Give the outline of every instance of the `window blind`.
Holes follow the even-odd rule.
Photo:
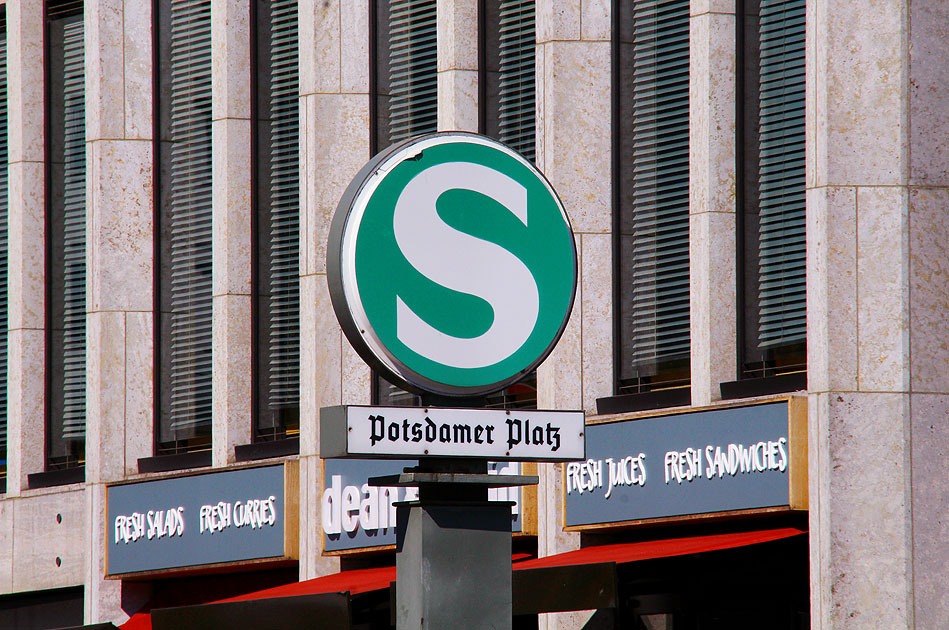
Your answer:
[[[759,140],[758,189],[759,232],[758,239],[758,342],[761,349],[803,342],[806,336],[805,237],[805,0],[761,0],[759,14],[760,60],[758,136]]]
[[[380,28],[377,39],[376,100],[376,121],[377,149],[382,149],[392,144],[415,135],[437,131],[437,59],[436,36],[436,0],[378,0],[376,12]]]
[[[62,350],[63,372],[63,439],[68,440],[85,440],[85,359],[86,319],[85,296],[86,291],[85,246],[86,219],[85,194],[85,112],[84,101],[85,89],[83,23],[81,14],[63,27],[64,59],[63,87],[64,99],[64,166],[62,219],[64,235],[62,255],[63,275],[63,345]]]
[[[160,89],[159,95],[160,133],[160,304],[161,336],[159,350],[161,381],[159,452],[189,450],[206,445],[210,435],[211,412],[212,220],[211,209],[212,175],[211,152],[211,23],[210,0],[172,0],[159,3]]]
[[[258,435],[265,433],[275,436],[297,431],[299,427],[300,353],[299,290],[299,150],[298,15],[296,0],[262,0],[257,3],[257,178],[257,314],[257,419]]]
[[[630,3],[619,2],[620,17],[619,68],[619,116],[618,163],[620,219],[620,327],[621,345],[619,375],[621,380],[638,382],[655,377],[664,361],[687,360],[690,351],[689,308],[689,210],[688,203],[689,163],[689,0],[642,0]]]
[[[7,455],[7,425],[8,405],[7,401],[8,353],[8,253],[9,249],[8,232],[8,113],[7,96],[8,92],[7,81],[7,38],[5,5],[0,10],[0,466],[5,474]],[[0,481],[0,491],[4,486]]]
[[[536,42],[535,19],[535,0],[481,0],[479,8],[483,30],[479,44],[482,51],[482,64],[479,71],[481,131],[508,145],[532,161],[536,159],[535,136],[536,119],[535,96],[535,48]],[[498,408],[536,408],[536,370],[527,375],[520,381],[484,399],[484,406]]]
[[[47,242],[49,266],[47,281],[48,308],[47,321],[49,339],[48,366],[50,373],[48,399],[47,468],[54,469],[79,465],[84,461],[86,365],[86,268],[85,102],[84,41],[82,6],[80,2],[70,1],[47,4],[49,77],[48,92],[48,188]]]
[[[535,0],[500,0],[498,29],[499,81],[498,112],[498,139],[510,146],[533,162],[535,155]]]

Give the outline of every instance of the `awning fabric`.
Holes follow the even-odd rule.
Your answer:
[[[523,580],[515,579],[514,588],[516,598],[520,592],[523,599],[534,599],[530,594],[540,590],[551,591],[546,595],[556,595],[553,591],[574,592],[577,586],[568,586],[579,578],[563,572],[561,568],[587,565],[597,575],[613,575],[603,566],[728,549],[768,542],[803,534],[803,530],[792,528],[774,529],[595,546],[542,558],[525,560],[527,554],[515,554],[512,567],[517,572],[523,572]],[[348,592],[353,595],[386,589],[396,580],[395,566],[346,571],[295,583],[275,587],[213,602],[220,604],[277,598]],[[522,606],[515,605],[515,612],[522,614],[570,609],[574,608],[549,608],[547,601],[564,601],[563,597],[544,597],[542,603],[527,602]],[[151,615],[147,613],[136,613],[122,626],[120,630],[152,630]],[[600,587],[586,598],[592,601],[608,601],[615,597],[615,584]],[[565,584],[563,589],[556,588],[561,581]],[[543,590],[534,586],[544,585]],[[608,594],[611,587],[614,595]]]
[[[219,600],[212,603],[225,603],[263,599],[340,592],[349,592],[353,595],[387,588],[395,578],[395,567],[382,567],[347,571],[299,582],[262,590],[235,597]],[[149,613],[137,613],[121,626],[121,630],[152,630],[151,617]]]
[[[516,563],[513,569],[525,569],[579,565],[607,562],[619,564],[652,559],[685,555],[734,548],[777,540],[805,533],[802,529],[791,528],[778,529],[678,538],[587,547],[574,551]]]

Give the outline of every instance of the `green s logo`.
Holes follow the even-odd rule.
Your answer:
[[[446,133],[427,136],[393,149],[370,163],[340,202],[331,237],[329,274],[334,308],[354,347],[389,379],[413,389],[451,395],[475,395],[500,389],[530,371],[548,354],[564,328],[572,306],[576,282],[576,258],[572,233],[564,209],[546,181],[530,163],[503,145],[474,134]]]

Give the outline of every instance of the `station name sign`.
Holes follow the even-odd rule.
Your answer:
[[[504,461],[570,461],[584,458],[584,413],[580,411],[556,411],[356,406],[351,405],[321,408],[321,455],[325,458],[391,458],[470,457]]]

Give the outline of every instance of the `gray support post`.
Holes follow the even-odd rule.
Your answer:
[[[512,628],[512,590],[510,504],[505,502],[445,502],[423,500],[398,506],[397,581],[397,630],[417,630],[441,628],[451,628],[459,630]]]

